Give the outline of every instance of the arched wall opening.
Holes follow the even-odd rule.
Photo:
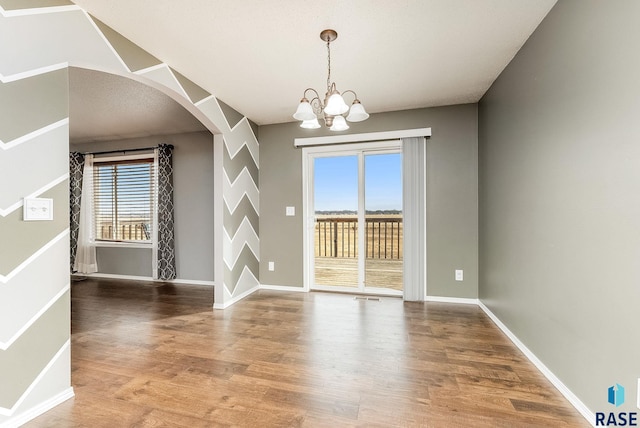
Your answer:
[[[140,149],[156,147],[160,144],[170,144],[174,147],[172,156],[174,240],[176,271],[175,282],[214,286],[214,221],[214,193],[212,184],[215,180],[213,134],[184,107],[162,92],[139,81],[123,76],[75,67],[69,67],[69,129],[70,151],[82,154],[96,153],[96,162],[104,157],[117,158],[126,155],[145,153],[151,155],[153,151]],[[98,271],[92,276],[133,280],[153,280],[153,247],[147,243],[123,243],[99,241],[96,245]],[[70,230],[71,240],[77,239],[78,224],[77,206]],[[136,232],[134,239],[143,239],[142,228],[134,225]],[[72,243],[71,258],[73,263],[75,247]],[[75,275],[74,280],[83,279],[86,275]],[[97,230],[110,229],[104,225]],[[80,182],[71,180],[77,187]]]
[[[16,9],[6,10],[0,6],[0,38],[9,42],[0,44],[0,216],[0,376],[5,386],[0,391],[0,424],[19,425],[74,395],[70,380],[70,310],[68,174],[69,130],[69,66],[111,73],[143,82],[165,93],[190,112],[214,134],[214,212],[211,220],[215,229],[214,267],[215,308],[224,308],[258,287],[259,152],[256,134],[250,121],[214,96],[68,1],[52,1],[44,8],[41,1],[25,1]],[[42,197],[53,199],[54,221],[26,222],[21,217],[24,197]]]

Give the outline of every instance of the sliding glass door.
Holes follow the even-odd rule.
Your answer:
[[[353,288],[358,286],[359,269],[358,260],[359,251],[358,236],[358,195],[359,191],[358,162],[358,156],[354,155],[319,157],[314,159],[313,172],[315,224],[314,237],[315,268],[314,270],[316,283],[328,286],[336,286]]]
[[[392,142],[382,148],[370,149],[363,143],[360,148],[345,150],[327,150],[311,154],[307,158],[311,193],[309,200],[313,215],[313,228],[309,230],[308,243],[312,248],[309,264],[312,274],[311,288],[323,290],[344,291],[378,294],[402,294],[403,280],[403,259],[402,182],[400,149],[398,143]]]
[[[403,283],[403,268],[402,259],[403,237],[402,192],[401,153],[368,154],[364,153],[364,199],[365,231],[364,286],[402,291]]]

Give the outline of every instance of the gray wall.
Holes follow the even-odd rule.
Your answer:
[[[28,69],[23,76],[10,76],[7,68],[15,62],[14,55],[6,53],[24,39],[15,37],[4,25],[9,25],[9,18],[2,18],[3,41],[0,45],[0,72],[8,81],[0,83],[0,157],[0,408],[11,411],[0,414],[0,426],[15,425],[10,419],[51,400],[72,396],[70,368],[69,222],[68,137],[68,74],[66,69],[45,72]],[[53,199],[53,221],[24,221],[22,202],[27,195]]]
[[[636,383],[639,375],[640,343],[633,329],[640,324],[640,166],[640,57],[637,53],[640,36],[640,1],[611,2],[563,0],[558,3],[482,99],[479,108],[480,246],[480,298],[593,412],[614,410],[606,401],[607,388],[617,382],[627,387],[627,411],[635,409]]]
[[[365,122],[353,124],[347,133],[358,133],[431,127],[433,136],[427,141],[427,215],[428,295],[473,298],[477,297],[478,259],[477,196],[477,104],[464,105],[374,114]],[[312,131],[301,129],[296,122],[259,127],[260,155],[260,252],[261,256],[260,277],[261,284],[303,287],[302,202],[302,150],[293,147],[294,138],[336,134],[324,129]],[[454,280],[454,269],[464,269],[466,279],[460,283]],[[285,217],[285,206],[295,206],[297,216]],[[268,261],[274,261],[277,269],[270,273],[267,268]]]
[[[158,146],[160,142],[174,145],[174,200],[177,279],[214,281],[213,254],[214,237],[213,208],[214,203],[213,184],[213,135],[207,132],[192,133],[94,143],[71,144],[71,149],[84,152]],[[97,251],[99,273],[152,277],[151,264],[151,249],[124,249],[99,247]]]

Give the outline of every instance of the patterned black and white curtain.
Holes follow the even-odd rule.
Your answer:
[[[156,235],[154,242],[154,279],[169,280],[176,278],[174,234],[173,175],[172,157],[173,146],[164,144],[160,144],[155,151],[155,157],[157,184],[157,203],[155,227]]]
[[[82,193],[83,171],[85,159],[83,154],[78,152],[72,152],[69,154],[70,182],[70,269],[73,274],[74,266],[77,250],[78,238],[80,219],[81,197]]]

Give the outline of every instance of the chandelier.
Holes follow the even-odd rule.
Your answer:
[[[331,66],[330,43],[337,39],[337,32],[328,28],[320,33],[320,38],[326,42],[328,63],[327,89],[323,101],[315,89],[307,88],[304,92],[293,118],[302,121],[300,127],[308,129],[316,129],[321,127],[318,121],[318,116],[322,116],[327,127],[332,131],[341,131],[349,129],[347,122],[357,122],[366,120],[369,116],[362,105],[354,91],[350,90],[345,91],[341,94],[337,91],[335,82],[331,82]],[[354,98],[351,107],[346,104],[342,95],[352,93]],[[308,91],[312,93],[313,97],[310,102],[307,96]],[[346,119],[344,114],[348,112]]]

